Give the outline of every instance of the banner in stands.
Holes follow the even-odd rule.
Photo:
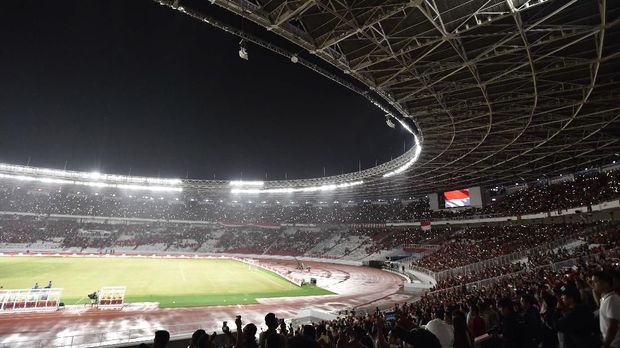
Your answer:
[[[429,220],[421,220],[420,224],[421,228],[423,231],[427,231],[431,230],[431,221]]]
[[[384,223],[360,223],[356,224],[350,224],[349,226],[352,228],[381,228],[386,227],[386,224]]]

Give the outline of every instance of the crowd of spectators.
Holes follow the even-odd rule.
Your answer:
[[[503,255],[532,248],[544,243],[584,233],[593,228],[592,224],[544,224],[522,225],[496,225],[460,228],[456,227],[435,228],[430,231],[422,231],[411,227],[395,228],[358,228],[345,226],[266,228],[251,226],[229,227],[218,224],[201,224],[162,222],[102,223],[83,222],[79,219],[60,219],[41,217],[4,215],[0,220],[0,244],[22,244],[24,249],[29,249],[33,243],[58,242],[65,248],[90,248],[103,253],[116,250],[207,252],[216,252],[297,256],[327,257],[359,259],[382,251],[401,250],[405,253],[417,251],[406,246],[430,247],[424,256],[411,262],[411,266],[417,266],[436,271],[442,271]],[[554,254],[531,255],[532,260],[542,261],[551,258],[563,258],[562,251]],[[474,277],[493,276],[490,269]],[[593,234],[592,238],[602,238]],[[503,271],[500,267],[495,272]]]
[[[432,212],[433,218],[460,218],[474,215],[485,216],[520,215],[582,207],[586,207],[603,202],[616,199],[620,196],[620,170],[601,172],[591,172],[575,176],[574,180],[570,180],[549,184],[540,181],[513,187],[510,193],[502,195],[484,207],[453,210],[448,209]],[[505,191],[507,189],[498,187],[497,190]]]
[[[449,209],[431,211],[427,197],[423,198],[353,202],[258,201],[244,200],[221,200],[207,197],[203,194],[189,191],[177,194],[133,193],[111,189],[79,188],[80,187],[54,188],[48,184],[18,183],[8,180],[0,181],[0,211],[24,212],[40,214],[57,214],[169,220],[226,222],[253,224],[381,224],[391,221],[418,221],[424,219],[449,219],[478,216],[517,215],[588,206],[620,197],[620,171],[599,172],[575,176],[575,180],[551,184],[533,183],[522,185],[523,189],[514,190],[507,194],[499,196],[483,208]]]
[[[0,247],[11,245],[27,250],[52,241],[57,242],[52,248],[74,248],[105,253],[135,251],[177,251],[219,253],[270,254],[290,256],[324,256],[338,245],[340,251],[331,257],[344,257],[353,249],[364,249],[371,241],[372,230],[342,227],[312,228],[295,227],[281,228],[264,228],[248,226],[228,227],[217,224],[207,225],[161,222],[105,223],[82,222],[78,219],[56,219],[41,217],[4,215],[0,219]],[[322,248],[318,247],[324,241],[331,241]]]
[[[591,254],[596,254],[605,250],[605,247],[594,244],[591,245],[586,242],[571,249],[563,248],[559,248],[555,250],[549,250],[542,252],[538,250],[528,253],[526,258],[516,262],[500,265],[492,265],[476,270],[469,271],[454,275],[442,280],[438,280],[434,287],[430,291],[440,290],[457,287],[483,280],[504,276],[508,274],[516,273],[545,266],[554,264],[562,261],[586,257]],[[604,233],[611,238],[616,238],[620,235],[620,231],[610,229],[609,233]]]
[[[33,213],[42,215],[55,214],[86,216],[98,216],[120,218],[136,218],[166,220],[200,221],[270,225],[285,224],[381,224],[387,221],[406,220],[412,221],[416,212],[427,208],[428,204],[426,200],[403,203],[399,201],[367,202],[353,203],[307,204],[303,202],[293,202],[229,201],[210,200],[198,194],[182,193],[177,195],[161,194],[127,194],[112,190],[99,190],[85,189],[85,191],[67,190],[53,190],[46,186],[42,188],[37,185],[26,187],[13,185],[9,182],[0,182],[0,211]]]
[[[439,250],[420,259],[412,261],[411,265],[421,267],[435,271],[441,271],[458,267],[531,248],[544,243],[573,235],[592,227],[590,224],[534,224],[530,225],[495,225],[472,227],[466,227],[452,234],[447,242],[443,244]]]

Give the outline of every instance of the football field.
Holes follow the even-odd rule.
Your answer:
[[[181,307],[256,303],[256,298],[303,296],[332,294],[328,291],[312,285],[298,287],[274,273],[230,259],[176,259],[140,258],[13,257],[0,257],[0,285],[7,289],[31,289],[37,281],[42,288],[51,280],[54,288],[63,288],[61,301],[68,305],[73,304],[88,303],[87,295],[105,286],[127,286],[125,302],[159,302],[161,307]]]

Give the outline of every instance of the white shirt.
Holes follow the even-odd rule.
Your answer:
[[[431,332],[437,337],[441,344],[442,348],[450,348],[453,346],[454,336],[454,330],[452,326],[448,324],[444,321],[437,318],[430,321],[426,324],[425,329]]]
[[[601,299],[599,313],[599,319],[600,329],[604,340],[607,340],[606,335],[608,329],[610,325],[610,320],[613,319],[620,321],[620,296],[613,291],[604,295]],[[611,347],[620,347],[620,337],[617,333],[611,344]]]

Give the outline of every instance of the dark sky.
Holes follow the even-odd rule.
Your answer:
[[[290,178],[321,176],[324,165],[328,175],[357,170],[358,158],[367,167],[402,153],[403,133],[386,127],[382,113],[362,97],[307,69],[273,53],[254,46],[249,46],[250,60],[245,62],[237,56],[239,38],[148,0],[123,0],[25,1],[0,1],[0,161],[21,164],[31,159],[31,165],[62,168],[66,160],[70,169],[126,174],[131,167],[133,175],[185,177],[188,170],[190,178],[238,178],[243,171],[244,178],[262,179],[267,171],[270,179]],[[245,27],[239,17],[222,18]]]

